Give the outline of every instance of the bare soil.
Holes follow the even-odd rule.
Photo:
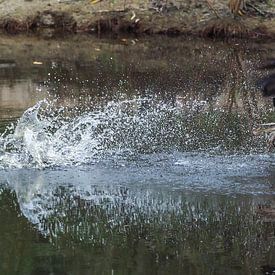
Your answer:
[[[227,0],[182,0],[149,0],[145,1],[131,0],[103,0],[99,1],[83,0],[0,0],[0,28],[9,33],[30,32],[51,34],[53,32],[84,32],[100,34],[107,32],[115,33],[156,34],[185,34],[200,35],[210,37],[226,37],[275,38],[275,4],[273,0],[247,0],[246,13],[242,16],[235,18],[230,14],[227,4]],[[210,1],[212,7],[208,6]]]

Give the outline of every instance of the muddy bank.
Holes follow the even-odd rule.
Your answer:
[[[83,32],[99,34],[109,32],[113,33],[158,34],[190,34],[214,37],[238,37],[275,38],[275,7],[273,2],[264,0],[253,3],[247,3],[245,15],[239,18],[235,18],[231,15],[227,6],[227,0],[223,0],[214,2],[210,6],[207,1],[183,1],[173,0],[169,1],[151,0],[146,1],[124,0],[117,0],[113,1],[107,0],[98,1],[78,0],[27,0],[23,1],[15,0],[2,0],[0,3],[0,28],[8,33],[31,32],[40,33],[49,35],[53,32]]]

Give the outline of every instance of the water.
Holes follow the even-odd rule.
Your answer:
[[[270,44],[250,44],[243,46],[237,41],[230,43],[167,38],[144,39],[112,40],[78,36],[69,39],[49,40],[19,37],[3,37],[0,54],[0,132],[0,245],[0,274],[272,274],[275,265],[274,242],[274,215],[271,210],[274,205],[274,153],[268,152],[265,135],[254,135],[259,124],[274,120],[270,101],[263,99],[255,86],[255,79],[265,74],[255,69],[274,50]]]

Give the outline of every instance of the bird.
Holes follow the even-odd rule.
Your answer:
[[[258,85],[260,88],[264,97],[271,97],[273,102],[273,107],[275,107],[275,73],[272,73],[263,78],[258,81]],[[261,65],[260,69],[264,70],[268,70],[275,69],[275,59],[269,59],[262,67]]]
[[[261,79],[257,82],[257,85],[260,89],[262,93],[263,97],[271,97],[272,99],[273,105],[273,109],[275,109],[275,73],[271,73],[265,77]],[[265,133],[269,135],[268,142],[268,150],[271,151],[271,149],[275,147],[275,123],[268,123],[264,124],[261,124],[261,127],[255,131],[256,135],[258,133]],[[270,70],[275,69],[275,59],[269,59],[271,60],[267,60],[263,66],[259,67],[259,69],[266,70]]]

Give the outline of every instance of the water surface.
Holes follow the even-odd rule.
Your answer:
[[[274,205],[274,154],[267,151],[266,136],[253,133],[260,123],[273,121],[271,102],[262,98],[255,84],[257,79],[266,73],[256,69],[267,56],[275,54],[271,44],[253,44],[236,41],[230,43],[195,40],[183,38],[133,38],[99,39],[83,36],[56,40],[17,36],[3,37],[0,47],[0,175],[1,262],[0,273],[7,274],[272,274],[275,265],[274,242],[274,214],[269,212]]]

